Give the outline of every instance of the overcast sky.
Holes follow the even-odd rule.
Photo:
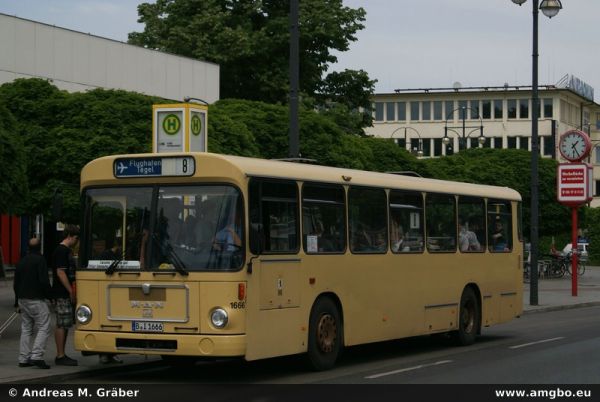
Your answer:
[[[531,0],[520,7],[506,0],[345,0],[347,6],[365,8],[367,12],[366,28],[358,34],[358,41],[353,43],[348,52],[338,54],[339,62],[332,69],[362,69],[368,72],[371,78],[378,80],[376,92],[392,92],[397,88],[417,88],[450,87],[456,82],[469,86],[531,85],[532,21]],[[539,84],[554,84],[566,74],[573,74],[593,87],[600,95],[600,0],[562,0],[564,8],[551,20],[540,13],[539,22]],[[117,40],[126,41],[128,32],[143,30],[143,26],[137,23],[137,6],[141,0],[0,0],[0,12]]]

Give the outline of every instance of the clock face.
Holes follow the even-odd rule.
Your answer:
[[[590,150],[590,141],[586,134],[577,130],[573,130],[565,133],[560,137],[559,150],[564,158],[570,161],[578,161],[586,157]]]

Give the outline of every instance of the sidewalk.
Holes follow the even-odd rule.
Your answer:
[[[56,354],[53,335],[48,339],[45,361],[52,366],[47,371],[36,368],[21,368],[17,367],[20,331],[20,321],[18,317],[0,336],[0,383],[43,382],[52,383],[81,377],[87,373],[102,371],[127,370],[131,365],[142,364],[159,360],[159,356],[125,355],[119,355],[124,363],[103,365],[99,363],[98,356],[83,356],[73,349],[71,332],[67,341],[67,355],[78,360],[79,365],[75,367],[56,366],[53,361]],[[600,267],[587,267],[585,275],[578,277],[578,297],[571,296],[571,277],[567,275],[559,279],[538,279],[538,306],[530,306],[530,283],[524,283],[523,306],[525,315],[539,312],[596,305],[600,305]],[[14,311],[13,307],[14,299],[12,287],[12,273],[9,271],[6,279],[0,279],[0,326],[4,323]]]

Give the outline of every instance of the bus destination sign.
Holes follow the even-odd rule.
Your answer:
[[[114,161],[114,174],[116,178],[151,177],[186,176],[192,176],[195,172],[195,162],[194,157],[156,157],[134,158],[119,158]]]

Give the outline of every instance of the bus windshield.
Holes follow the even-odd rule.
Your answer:
[[[235,270],[241,268],[244,256],[243,237],[243,207],[241,193],[232,186],[197,185],[193,186],[131,187],[96,188],[85,191],[84,198],[86,215],[83,227],[82,262],[83,269],[106,269],[114,264],[120,270],[161,270],[176,269],[180,271],[223,270]]]

